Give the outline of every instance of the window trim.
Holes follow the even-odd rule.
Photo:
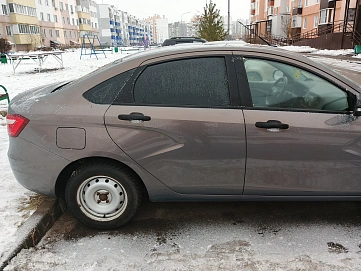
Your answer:
[[[210,108],[215,109],[219,108],[224,109],[231,108],[239,108],[241,105],[239,96],[240,97],[237,85],[236,74],[231,54],[226,54],[218,53],[220,54],[202,55],[181,56],[177,55],[175,58],[169,59],[153,60],[147,60],[145,65],[139,66],[125,86],[122,90],[128,91],[127,95],[132,97],[128,97],[129,101],[125,102],[121,101],[121,94],[114,100],[113,105],[141,106],[154,107],[166,107],[189,108]],[[198,58],[208,58],[210,57],[220,57],[224,58],[225,62],[228,81],[228,89],[229,95],[230,105],[226,106],[211,106],[189,105],[183,105],[161,104],[141,104],[135,103],[134,94],[134,90],[135,84],[139,77],[147,67],[163,63],[171,62],[179,60],[193,59]],[[149,63],[148,61],[153,61]],[[122,98],[124,99],[124,95]]]
[[[253,104],[250,88],[248,81],[244,64],[243,65],[244,72],[243,76],[246,80],[248,96],[250,97],[250,101],[246,99],[246,103],[242,102],[242,108],[249,110],[255,110],[278,111],[301,112],[315,113],[336,114],[344,114],[349,115],[354,113],[353,108],[355,107],[357,99],[355,94],[346,87],[337,84],[338,79],[332,80],[321,74],[316,71],[317,68],[313,69],[312,70],[313,66],[305,63],[308,66],[303,66],[299,65],[297,60],[291,58],[283,57],[278,56],[280,55],[275,55],[276,58],[273,58],[268,55],[260,54],[244,53],[239,57],[246,58],[259,59],[277,62],[287,65],[290,65],[299,68],[315,75],[338,88],[347,94],[348,110],[343,112],[339,111],[325,110],[316,110],[293,108],[288,108],[266,107],[254,107]],[[242,96],[247,96],[243,94]],[[341,82],[342,83],[346,85],[345,83]]]

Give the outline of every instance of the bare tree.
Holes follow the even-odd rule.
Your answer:
[[[291,24],[291,19],[290,15],[286,14],[285,14],[281,16],[281,29],[283,33],[283,34],[286,38],[290,38],[292,34],[291,35],[292,31]]]

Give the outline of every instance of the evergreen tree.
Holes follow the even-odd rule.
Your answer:
[[[224,40],[227,35],[226,31],[224,29],[223,23],[220,14],[220,10],[216,9],[216,4],[212,3],[212,1],[210,1],[210,3],[205,5],[207,6],[204,8],[204,12],[201,17],[199,23],[199,37],[206,39],[208,41],[217,41]]]

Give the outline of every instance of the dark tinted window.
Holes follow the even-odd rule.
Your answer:
[[[119,92],[125,85],[133,73],[135,69],[127,71],[111,78],[101,83],[87,91],[83,95],[84,98],[93,103],[100,104],[111,104]]]
[[[225,58],[221,57],[209,57],[207,58],[185,59],[162,63],[147,67],[140,76],[135,84],[134,95],[136,104],[187,106],[195,106],[208,107],[227,106],[230,104],[227,73],[226,69]]]

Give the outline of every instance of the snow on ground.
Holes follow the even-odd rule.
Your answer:
[[[307,46],[282,46],[284,47],[279,47],[279,48],[294,52],[303,53],[309,53],[319,55],[337,56],[344,55],[353,55],[355,50],[351,49],[331,50],[329,50],[325,49],[321,50]]]
[[[69,51],[63,54],[64,68],[59,70],[60,65],[51,55],[44,64],[42,68],[47,70],[40,73],[36,72],[37,64],[30,60],[26,60],[21,63],[14,74],[11,64],[4,65],[0,65],[0,85],[4,85],[7,89],[11,99],[16,95],[28,89],[42,85],[69,80],[76,79],[108,63],[125,56],[125,54],[108,52],[105,59],[104,55],[98,55],[98,60],[93,56],[83,56],[80,61],[80,51]],[[0,115],[0,168],[1,172],[0,189],[2,192],[0,199],[0,226],[2,233],[0,236],[0,255],[6,248],[7,244],[13,241],[13,235],[18,227],[22,224],[31,213],[31,211],[18,211],[26,202],[33,193],[20,186],[15,179],[9,165],[7,157],[8,141],[8,137],[5,124],[5,118]],[[329,65],[361,72],[361,67],[356,60],[352,62],[343,61],[324,57],[319,57],[317,61],[325,62]],[[307,53],[312,52],[320,52],[320,50],[308,47],[296,47],[288,46],[282,48],[290,51]],[[349,51],[339,50],[335,51],[323,50],[321,54],[333,56],[343,54],[349,54]],[[6,110],[7,106],[7,101],[0,101],[0,111]]]
[[[80,61],[80,50],[73,51],[75,52],[70,51],[63,54],[64,69],[59,70],[60,65],[53,57],[49,56],[43,66],[43,69],[50,70],[39,73],[35,71],[37,64],[31,60],[25,60],[19,65],[14,75],[11,64],[4,65],[0,65],[0,85],[5,86],[11,99],[18,94],[28,89],[39,86],[59,81],[70,80],[76,79],[102,66],[126,55],[126,54],[106,52],[106,56],[99,54],[97,59],[93,56],[85,55]],[[16,230],[29,216],[33,211],[26,210],[19,211],[34,193],[22,187],[15,179],[12,172],[7,158],[8,142],[8,138],[5,118],[0,115],[0,170],[1,174],[0,187],[2,194],[0,198],[0,227],[2,231],[0,235],[0,255],[4,252],[8,244],[14,241],[13,237]],[[7,102],[4,100],[0,102],[0,111],[7,111]],[[4,93],[1,88],[0,93]]]

